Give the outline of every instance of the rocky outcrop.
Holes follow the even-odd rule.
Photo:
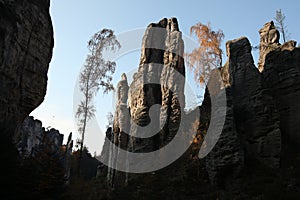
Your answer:
[[[131,128],[130,132],[133,137],[136,133],[143,132],[144,138],[132,137],[129,148],[134,152],[147,152],[155,150],[169,142],[177,132],[181,116],[182,108],[184,108],[184,78],[185,72],[183,56],[184,47],[182,38],[182,34],[179,30],[177,18],[165,19],[156,24],[153,23],[148,26],[143,39],[141,60],[138,72],[134,76],[134,80],[130,86],[129,97],[129,104],[132,121],[139,126],[131,124]],[[149,126],[150,122],[155,129],[149,128],[142,130],[144,126]],[[162,105],[160,109],[157,109],[156,104]],[[157,133],[153,134],[157,129]]]
[[[253,59],[251,53],[251,47],[247,38],[241,38],[227,43],[229,55],[228,56],[233,100],[234,114],[236,121],[236,127],[247,155],[259,160],[263,163],[271,167],[279,167],[281,148],[281,132],[279,128],[279,114],[269,90],[264,86],[261,74],[259,72],[253,63]]]
[[[282,45],[278,44],[279,34],[271,21],[260,30],[261,38],[259,70],[254,64],[249,40],[244,37],[226,42],[228,60],[222,68],[214,70],[208,84],[202,105],[200,109],[201,115],[198,130],[202,132],[197,140],[205,137],[204,143],[198,141],[202,149],[211,146],[211,141],[218,141],[205,158],[206,171],[211,183],[227,185],[231,180],[242,178],[242,173],[250,166],[258,164],[267,168],[277,170],[280,166],[283,146],[292,143],[298,145],[300,140],[297,121],[300,109],[297,105],[299,88],[298,84],[300,72],[298,68],[300,58],[299,49],[295,47],[295,41],[290,41]],[[120,139],[121,128],[126,121],[122,119],[122,112],[127,109],[125,99],[118,102],[113,131],[110,131],[109,137],[119,146],[132,152],[148,152],[156,150],[169,143],[177,132],[181,117],[188,115],[181,110],[184,100],[184,79],[179,79],[185,75],[185,70],[182,55],[184,46],[178,26],[177,19],[162,19],[158,24],[150,24],[145,33],[139,70],[135,73],[128,92],[128,105],[131,119],[129,128],[131,136],[125,140]],[[157,134],[149,133],[142,128],[151,124],[160,128]],[[205,134],[209,131],[222,133],[219,135],[213,135],[207,138]],[[125,87],[121,86],[125,79],[119,83],[119,88],[123,88],[127,91],[127,81]],[[157,110],[151,110],[157,104],[161,104],[161,108]],[[108,155],[115,153],[108,150]],[[225,95],[225,102],[221,97]],[[119,106],[124,104],[124,109]],[[122,95],[118,95],[121,99]]]
[[[48,67],[52,56],[53,43],[53,31],[51,19],[49,13],[50,0],[34,1],[15,1],[1,0],[0,3],[0,107],[0,130],[2,134],[6,134],[10,140],[18,130],[24,120],[32,110],[41,104],[46,93]],[[19,140],[17,133],[16,140]]]
[[[221,68],[223,83],[226,88],[227,106],[226,105],[227,112],[224,127],[221,135],[217,143],[206,159],[207,170],[212,183],[218,183],[226,181],[229,169],[233,172],[228,174],[233,175],[245,166],[244,161],[249,164],[249,162],[255,160],[271,168],[279,168],[280,165],[283,148],[287,151],[291,151],[295,154],[299,154],[300,134],[299,136],[300,127],[298,122],[300,116],[298,103],[299,99],[300,84],[299,80],[300,50],[296,46],[296,41],[289,41],[280,46],[279,41],[279,33],[275,28],[274,24],[272,21],[265,24],[263,28],[259,31],[261,37],[260,46],[260,53],[258,69],[255,67],[251,53],[251,47],[247,38],[242,38],[226,42],[228,61],[222,69]],[[201,109],[206,112],[207,108],[203,108],[212,105],[205,102],[213,101],[212,94],[205,95],[204,104]],[[295,153],[295,149],[289,150],[292,146],[297,148]],[[210,120],[213,120],[210,115],[208,111]]]
[[[226,43],[228,60],[226,64],[221,70],[224,85],[226,85],[226,119],[219,139],[212,151],[208,155],[206,159],[207,169],[209,175],[212,183],[218,184],[222,181],[224,182],[228,176],[238,175],[241,170],[244,166],[244,161],[256,160],[271,168],[277,168],[280,166],[281,142],[281,131],[279,125],[280,120],[278,110],[270,90],[266,87],[262,78],[261,74],[255,66],[253,60],[251,53],[251,46],[247,38],[243,37]],[[214,99],[214,94],[213,96],[210,91],[210,95],[205,97],[211,99],[212,104],[219,98]],[[223,118],[220,114],[216,118]],[[215,82],[214,85],[220,85]],[[221,93],[221,89],[217,94]],[[218,106],[216,110],[220,109]],[[211,117],[211,121],[214,119]],[[214,123],[212,126],[216,126]]]
[[[113,127],[114,137],[114,143],[118,146],[119,146],[123,149],[127,149],[128,143],[128,134],[130,130],[130,120],[129,109],[127,105],[128,95],[129,86],[128,85],[126,74],[122,74],[122,80],[118,83],[117,100],[116,111],[115,111]]]
[[[270,52],[279,48],[280,44],[279,43],[280,35],[278,30],[276,29],[273,21],[269,21],[271,22],[267,22],[259,31],[260,37],[260,44],[259,48],[260,52],[258,63],[258,68],[260,72],[262,72],[264,68],[264,64],[266,55]]]
[[[160,144],[158,135],[153,137],[143,138],[137,137],[137,134],[144,131],[144,136],[151,136],[151,129],[142,130],[144,129],[142,128],[150,124],[150,120],[154,127],[159,127],[159,111],[156,109],[150,117],[150,107],[156,104],[161,104],[162,98],[161,89],[159,83],[164,62],[164,53],[166,36],[167,32],[166,29],[168,21],[166,17],[157,23],[151,23],[147,28],[144,35],[142,43],[141,57],[138,71],[134,75],[132,83],[130,85],[128,104],[130,108],[130,113],[132,122],[130,130],[131,136],[129,146],[130,151],[137,152],[149,152],[156,148],[158,148]]]
[[[23,121],[30,113],[34,109],[43,101],[46,92],[47,80],[47,73],[52,54],[53,44],[53,31],[51,19],[49,13],[50,0],[34,0],[26,1],[0,0],[0,124],[1,142],[0,157],[7,162],[3,167],[1,176],[6,184],[2,189],[6,195],[1,195],[3,199],[13,198],[19,193],[16,190],[16,172],[18,164],[18,153],[13,143],[20,140],[19,130]]]
[[[30,159],[42,159],[37,157],[45,156],[45,154],[51,157],[59,160],[61,165],[64,169],[64,180],[67,185],[70,181],[71,175],[71,160],[73,150],[73,146],[72,133],[69,134],[68,139],[66,145],[63,145],[63,141],[64,135],[57,130],[53,128],[49,129],[42,128],[42,123],[40,120],[34,119],[31,115],[24,120],[20,130],[21,139],[17,144],[18,151],[22,161]],[[38,168],[40,166],[33,166]]]
[[[119,82],[117,86],[117,100],[115,114],[114,113],[113,129],[109,128],[106,133],[107,138],[105,142],[103,151],[102,152],[102,156],[109,156],[107,158],[111,166],[116,166],[116,162],[127,162],[123,158],[118,155],[120,154],[119,150],[115,151],[112,145],[115,145],[124,150],[127,150],[128,146],[130,126],[130,116],[129,109],[127,105],[128,95],[129,86],[128,85],[126,74],[122,74],[122,78]],[[126,182],[126,178],[124,173],[118,172],[112,168],[108,168],[107,175],[107,179],[110,186],[115,187],[118,183],[122,183]],[[111,144],[109,144],[107,139],[111,140]],[[106,150],[109,154],[103,154]],[[100,169],[104,167],[99,166]],[[98,172],[98,177],[100,174]]]
[[[102,149],[101,153],[100,158],[97,158],[98,160],[105,161],[108,163],[111,158],[110,147],[110,141],[113,141],[113,134],[112,127],[108,127],[105,134],[105,140]],[[112,169],[108,169],[108,167],[102,163],[101,162],[97,168],[97,172],[96,176],[99,177],[103,177],[101,176],[107,177],[108,181],[109,185],[110,184],[111,176],[110,177],[111,172],[107,172]]]
[[[213,71],[212,75],[208,83],[208,88],[211,90],[206,90],[204,102],[210,102],[211,112],[208,113],[208,117],[210,121],[210,125],[211,129],[209,131],[210,137],[205,137],[206,141],[202,144],[205,148],[212,145],[213,140],[217,141],[213,148],[205,158],[207,172],[210,179],[211,183],[216,185],[225,184],[229,180],[235,177],[235,178],[239,176],[244,166],[244,152],[236,127],[236,121],[234,115],[232,89],[229,87],[224,88],[223,80],[219,78],[220,74],[219,69]],[[202,116],[207,114],[206,110],[202,110],[201,114],[201,120],[205,119]],[[223,98],[225,94],[227,98]],[[217,133],[221,131],[220,135]],[[203,106],[208,104],[202,104]],[[203,124],[203,121],[199,122]]]
[[[71,175],[71,165],[72,165],[71,161],[72,157],[73,147],[72,132],[71,132],[68,137],[67,143],[66,143],[64,151],[64,158],[63,156],[64,164],[64,175],[65,183],[68,184],[70,183]]]
[[[114,120],[113,129],[109,129],[107,135],[112,143],[110,145],[107,137],[101,155],[104,160],[108,161],[110,166],[114,166],[114,162],[127,162],[126,160],[122,161],[118,156],[119,153],[114,151],[111,145],[115,145],[130,152],[151,152],[156,150],[170,142],[177,132],[179,127],[183,109],[185,105],[184,98],[184,78],[185,72],[183,56],[184,47],[182,38],[182,34],[179,30],[176,18],[167,19],[165,18],[157,23],[152,23],[147,27],[142,43],[141,57],[138,71],[134,74],[132,83],[128,86],[126,75],[122,74],[122,79],[118,84],[118,96]],[[108,168],[108,181],[111,186],[117,185],[117,181],[112,181],[118,176],[118,181],[125,178],[114,170]],[[99,166],[98,175],[105,171],[104,166]],[[134,165],[139,165],[139,163],[134,163]]]
[[[184,92],[185,78],[185,69],[183,56],[184,50],[184,44],[182,38],[182,33],[179,31],[177,19],[176,18],[172,18],[168,20],[167,31],[167,35],[165,44],[164,61],[164,66],[161,75],[160,80],[162,95],[161,109],[160,118],[160,124],[165,126],[163,128],[160,135],[161,137],[162,146],[169,143],[173,138],[176,134],[179,128],[181,121],[181,115],[183,115],[183,109],[185,106],[185,97]]]
[[[281,46],[276,50],[269,53],[266,57],[264,67],[262,74],[264,81],[266,87],[270,90],[280,114],[280,131],[281,129],[284,144],[288,146],[293,145],[299,148],[300,142],[300,126],[299,122],[300,116],[300,109],[299,105],[300,97],[300,48],[295,48],[296,42],[294,41],[289,41]]]
[[[48,148],[51,153],[54,154],[58,154],[61,149],[63,141],[63,134],[60,134],[58,130],[51,128],[50,130],[46,130],[42,126],[42,122],[38,120],[35,120],[32,116],[28,116],[24,121],[21,127],[21,139],[18,143],[17,146],[20,154],[22,158],[30,157],[34,157],[38,152],[46,148]],[[70,149],[71,143],[72,142],[70,138],[69,137],[68,145],[68,149]]]

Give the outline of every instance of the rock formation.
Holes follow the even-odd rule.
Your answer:
[[[222,133],[216,145],[206,158],[207,164],[207,168],[210,178],[213,183],[217,183],[221,180],[226,182],[226,177],[228,173],[232,175],[237,174],[244,166],[244,161],[256,160],[271,168],[278,168],[280,164],[281,144],[281,133],[279,125],[279,114],[270,91],[265,85],[261,75],[256,67],[255,67],[251,53],[251,46],[247,38],[243,37],[226,43],[228,60],[226,64],[222,69],[223,78],[226,77],[224,84],[226,85],[227,111],[226,118]],[[227,73],[229,77],[223,75]]]
[[[113,143],[112,127],[108,127],[105,134],[105,139],[101,153],[100,157],[101,158],[97,160],[100,160],[109,162],[109,160],[111,160],[110,146],[109,142],[112,141]],[[109,168],[102,163],[101,162],[97,168],[97,172],[96,176],[98,177],[105,176],[107,177],[109,183],[110,183],[111,177],[111,172],[107,172],[110,170],[113,170],[111,169],[107,169]]]
[[[218,182],[218,180],[224,180],[227,173],[222,169],[234,169],[230,163],[239,163],[239,169],[244,167],[244,162],[237,162],[237,152],[244,156],[240,159],[249,163],[249,160],[256,160],[268,167],[273,168],[279,168],[284,149],[289,149],[296,147],[296,154],[300,152],[299,146],[300,142],[300,137],[298,133],[300,129],[298,121],[300,107],[298,106],[299,96],[299,81],[300,49],[295,47],[296,41],[289,41],[280,46],[279,41],[279,34],[272,21],[265,24],[263,28],[259,31],[261,36],[259,64],[258,69],[254,66],[252,57],[250,44],[247,38],[242,38],[227,42],[227,48],[228,60],[222,71],[222,75],[227,94],[227,111],[226,120],[222,134],[218,142],[210,154],[206,157],[207,165],[207,169],[212,182]],[[219,146],[223,141],[224,136],[234,133],[235,138],[228,136],[224,146]],[[230,152],[230,146],[235,143],[238,151],[234,152]],[[205,98],[210,98],[207,94]],[[235,139],[237,135],[238,140]]]
[[[275,28],[272,21],[265,24],[263,28],[260,31],[261,38],[260,47],[260,57],[259,68],[262,73],[264,86],[270,90],[271,94],[275,101],[275,103],[280,115],[280,129],[282,133],[282,139],[285,144],[289,143],[298,146],[300,143],[300,137],[298,133],[300,129],[299,124],[297,120],[299,116],[299,108],[297,103],[299,99],[299,67],[300,63],[299,58],[299,48],[296,48],[296,41],[288,41],[281,45],[278,43],[279,39],[279,33]]]
[[[114,151],[112,145],[115,145],[122,149],[127,150],[128,146],[130,126],[130,118],[129,109],[127,104],[129,87],[128,84],[126,74],[122,74],[122,78],[119,82],[117,86],[117,100],[115,114],[114,116],[113,129],[109,128],[106,133],[107,138],[103,147],[109,149],[103,149],[103,152],[107,151],[109,156],[106,158],[111,165],[114,166],[116,165],[116,162],[127,162],[119,157],[119,151]],[[107,173],[107,177],[109,185],[113,187],[119,183],[123,183],[126,182],[125,178],[124,173],[117,173],[116,169],[109,168]],[[108,139],[113,143],[109,144],[107,139]],[[103,153],[102,156],[107,156]],[[118,181],[113,181],[116,179]]]
[[[280,129],[282,133],[283,140],[286,145],[291,144],[299,147],[300,143],[300,123],[299,125],[300,109],[299,105],[300,97],[300,49],[295,47],[296,43],[295,41],[288,41],[276,50],[269,53],[266,57],[264,66],[264,70],[262,74],[265,86],[271,91],[271,94],[275,101],[277,109],[279,110],[280,118]]]
[[[209,133],[213,135],[211,138],[206,137],[206,142],[201,145],[211,145],[209,140],[217,140],[217,142],[213,148],[205,158],[206,167],[211,183],[216,184],[225,184],[230,178],[239,176],[244,166],[244,153],[236,127],[236,119],[235,121],[233,102],[232,89],[229,87],[224,88],[223,81],[219,79],[220,75],[219,69],[213,71],[208,83],[209,92],[207,89],[206,93],[203,106],[202,110],[200,123],[204,123],[205,118],[209,119],[211,129]],[[222,131],[219,138],[214,138],[218,136],[217,132],[221,130]],[[207,104],[206,102],[210,102],[212,104]],[[211,108],[210,112],[206,111]],[[222,97],[226,94],[226,98]],[[222,121],[224,117],[226,121]]]
[[[155,150],[169,142],[177,131],[180,123],[181,113],[185,105],[184,98],[184,78],[185,72],[183,56],[184,45],[183,47],[182,33],[179,30],[178,22],[176,18],[170,19],[163,19],[157,24],[152,23],[148,26],[143,39],[141,60],[138,72],[134,76],[134,80],[130,86],[129,99],[129,104],[132,120],[137,126],[131,125],[131,135],[134,136],[140,131],[141,127],[149,125],[149,123],[155,127],[159,127],[163,130],[158,129],[157,134],[152,137],[144,138],[139,138],[131,137],[130,148],[133,152],[147,152]],[[152,133],[144,133],[145,136],[149,135],[153,135],[153,129],[146,129]],[[161,105],[161,110],[155,110],[155,104]]]
[[[264,87],[261,75],[253,63],[250,44],[247,38],[242,38],[232,41],[230,41],[228,46],[229,50],[228,60],[231,79],[231,84],[233,99],[234,114],[236,121],[236,125],[238,133],[242,140],[242,145],[245,147],[247,156],[252,156],[269,166],[274,167],[279,167],[279,160],[281,149],[281,133],[279,127],[279,117],[277,108],[275,106],[275,102],[268,89]]]
[[[2,133],[6,133],[10,139],[16,132],[28,114],[42,102],[46,93],[48,67],[52,56],[53,43],[53,31],[51,19],[49,13],[50,0],[36,1],[12,1],[2,0],[0,3],[0,53],[0,101],[1,109],[0,129]]]
[[[34,120],[34,118],[32,117],[27,117],[24,121],[20,130],[21,140],[18,142],[17,147],[20,154],[23,158],[31,156],[35,154],[34,150],[37,150],[39,146],[42,142],[44,137],[45,130],[42,126],[42,122],[38,120]]]
[[[177,19],[175,18],[167,19],[165,18],[157,23],[151,23],[147,28],[143,37],[140,64],[138,71],[134,74],[132,84],[131,82],[129,89],[125,73],[122,75],[122,79],[118,84],[118,96],[114,120],[113,129],[110,130],[108,135],[113,144],[131,152],[151,152],[158,149],[172,140],[178,129],[185,104],[184,99],[184,78],[185,72],[183,56],[184,45],[183,47],[182,33],[179,31]],[[101,156],[104,156],[112,166],[114,162],[120,162],[117,152],[113,152],[106,139]],[[108,169],[109,184],[113,185],[117,183],[111,180],[118,176],[114,170]],[[98,172],[104,171],[101,165]],[[156,106],[161,104],[161,108]],[[121,162],[127,162],[126,160]]]
[[[181,115],[183,115],[183,110],[185,106],[184,86],[185,69],[183,56],[184,50],[184,44],[182,38],[182,33],[179,31],[177,19],[176,18],[172,18],[168,20],[167,31],[167,35],[165,44],[164,61],[164,66],[162,70],[160,81],[161,86],[162,96],[160,120],[161,120],[160,124],[164,125],[163,129],[160,134],[162,146],[170,142],[173,138],[177,132],[181,121]]]
[[[296,104],[299,100],[299,75],[300,53],[299,48],[295,48],[296,42],[290,41],[282,45],[279,44],[279,33],[275,28],[273,22],[269,22],[260,30],[261,40],[260,49],[259,68],[255,67],[251,52],[251,46],[249,40],[244,37],[226,42],[226,49],[228,60],[224,66],[213,71],[207,87],[202,105],[193,112],[200,111],[201,115],[198,129],[201,133],[199,138],[206,137],[208,126],[214,131],[221,131],[216,144],[205,158],[205,172],[211,183],[220,186],[232,186],[231,181],[242,180],[246,176],[245,171],[254,166],[260,166],[271,171],[279,170],[282,164],[283,149],[293,146],[299,148],[300,141],[298,120],[300,107]],[[146,30],[143,42],[141,60],[138,72],[135,73],[129,89],[128,102],[131,118],[129,143],[124,143],[124,148],[132,152],[149,152],[162,147],[172,140],[177,131],[181,116],[186,114],[181,109],[180,102],[184,102],[184,81],[178,81],[178,75],[185,75],[184,63],[182,58],[183,48],[183,43],[176,18],[164,19],[156,24],[150,24]],[[120,113],[122,109],[116,111],[115,125],[113,131],[109,134],[112,141],[117,141],[119,147],[123,141],[119,139],[120,130],[116,127],[120,126]],[[157,134],[150,137],[138,137],[143,127],[153,123],[161,129]],[[199,141],[201,147],[209,146],[210,140],[206,138],[205,142]],[[162,104],[160,110],[150,111],[155,104]],[[226,101],[222,103],[222,97],[226,93]],[[210,139],[217,139],[213,135]],[[159,82],[160,86],[153,84]],[[175,72],[169,69],[175,69]],[[108,150],[109,154],[113,153]]]
[[[13,143],[20,140],[19,130],[22,123],[32,110],[39,106],[43,100],[46,92],[48,67],[52,56],[53,43],[53,28],[49,12],[50,0],[30,1],[22,1],[0,0],[0,117],[1,146],[0,153],[1,157],[6,160],[6,164],[1,171],[6,174],[2,176],[6,186],[2,189],[8,194],[7,197],[13,198],[16,194],[15,177],[18,164],[17,157],[17,151]],[[3,194],[1,198],[7,198]]]
[[[17,146],[21,159],[27,159],[34,158],[41,155],[44,151],[56,158],[60,159],[62,166],[63,164],[65,174],[64,177],[66,183],[69,183],[70,178],[71,174],[70,169],[71,171],[71,158],[73,147],[72,133],[69,134],[68,139],[66,145],[63,145],[63,141],[64,135],[57,130],[53,128],[46,130],[42,125],[42,121],[35,119],[31,116],[28,116],[24,121],[20,129],[20,133],[21,137],[20,141],[17,142]]]
[[[129,98],[128,104],[129,104],[132,122],[137,125],[131,124],[130,134],[133,136],[130,138],[129,149],[134,152],[149,152],[159,147],[159,136],[156,136],[148,138],[141,138],[135,137],[137,133],[141,132],[142,127],[146,126],[150,123],[149,108],[156,104],[161,104],[162,98],[160,85],[158,85],[161,75],[162,67],[164,63],[164,54],[166,34],[166,28],[168,21],[165,17],[158,24],[152,23],[147,27],[142,43],[141,57],[138,72],[136,72],[130,85]],[[151,117],[151,123],[158,127],[159,127],[159,112],[155,111]],[[150,135],[151,133],[145,132],[144,135]],[[150,132],[152,130],[146,129]]]
[[[24,121],[21,127],[21,139],[18,143],[17,146],[20,154],[22,158],[31,157],[31,156],[35,156],[37,152],[44,148],[49,148],[50,150],[53,154],[57,154],[61,149],[63,141],[63,134],[60,134],[58,130],[51,128],[50,130],[46,130],[42,126],[42,122],[38,120],[35,120],[32,116],[28,116]],[[67,141],[70,143],[67,145],[71,145],[71,141]]]
[[[279,43],[280,35],[278,30],[276,29],[273,21],[269,21],[271,22],[267,22],[259,31],[260,37],[260,47],[259,45],[260,54],[258,62],[258,68],[261,73],[263,70],[265,59],[266,55],[270,52],[274,50],[279,48],[280,44]]]
[[[114,138],[115,136],[114,140],[115,144],[119,146],[124,149],[127,149],[128,143],[128,134],[130,130],[130,120],[129,109],[127,105],[128,95],[129,86],[128,85],[126,74],[122,74],[122,80],[118,83],[117,100],[116,111],[114,116],[113,131],[115,133]]]
[[[64,171],[65,171],[64,175],[65,183],[68,184],[70,183],[71,173],[71,159],[73,148],[72,132],[71,132],[68,137],[67,143],[66,143],[64,151],[65,151],[64,156]]]

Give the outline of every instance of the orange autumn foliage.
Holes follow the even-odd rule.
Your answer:
[[[218,31],[213,31],[209,22],[207,25],[199,23],[190,28],[190,34],[198,37],[199,47],[195,49],[190,53],[185,53],[185,58],[191,71],[193,71],[195,80],[200,82],[201,85],[207,82],[210,73],[213,69],[222,66],[222,56],[223,52],[220,46],[223,39],[224,35],[223,31],[219,29]]]

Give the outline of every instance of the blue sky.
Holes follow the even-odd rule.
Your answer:
[[[144,28],[151,22],[156,22],[165,17],[177,17],[180,30],[187,36],[189,36],[189,28],[193,25],[199,22],[205,23],[211,22],[213,29],[222,29],[225,35],[225,37],[222,47],[224,49],[226,41],[244,36],[247,36],[253,46],[260,44],[258,30],[267,22],[274,18],[276,10],[281,9],[286,16],[286,24],[290,34],[290,38],[300,42],[300,27],[298,21],[300,18],[300,4],[298,1],[286,0],[271,0],[265,1],[261,0],[243,1],[244,0],[224,1],[210,0],[204,1],[200,0],[196,1],[160,1],[156,0],[152,1],[141,1],[135,0],[131,1],[113,0],[108,1],[92,0],[81,1],[67,0],[51,1],[50,11],[53,23],[55,44],[48,74],[48,85],[45,100],[36,110],[31,113],[35,118],[40,119],[45,127],[51,126],[59,130],[64,134],[68,134],[73,131],[73,140],[79,137],[74,119],[73,104],[75,83],[79,73],[87,54],[87,42],[94,33],[104,28],[109,28],[114,30],[116,35],[121,35],[129,32],[135,29]],[[99,154],[102,148],[103,138],[103,134],[107,121],[105,117],[108,111],[112,111],[113,103],[111,99],[112,95],[102,95],[101,90],[94,102],[97,106],[97,120],[100,127],[90,127],[86,135],[86,145],[92,153],[95,151]],[[115,77],[115,83],[119,80],[120,74],[124,71],[128,71],[138,66],[139,61],[140,51],[136,50],[117,59],[117,71]],[[257,59],[258,50],[252,54]],[[201,90],[198,88],[193,86],[193,90]],[[189,84],[195,84],[192,79]],[[224,60],[227,60],[224,54]]]

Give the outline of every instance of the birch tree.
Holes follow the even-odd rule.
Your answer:
[[[214,31],[211,27],[209,22],[207,25],[199,23],[190,28],[190,34],[195,35],[198,39],[199,47],[195,49],[190,53],[185,55],[186,60],[190,70],[194,72],[194,76],[195,80],[200,82],[200,84],[206,83],[210,73],[214,68],[221,67],[222,63],[222,56],[223,52],[220,46],[222,41],[224,37],[224,34],[222,30]]]
[[[79,172],[80,170],[80,163],[82,158],[82,154],[84,143],[85,135],[87,127],[87,123],[94,115],[96,110],[93,99],[100,89],[103,89],[103,93],[107,93],[114,89],[112,82],[112,76],[115,71],[116,63],[112,61],[106,60],[103,57],[103,51],[113,51],[118,50],[121,46],[117,39],[112,30],[108,29],[102,29],[102,30],[94,34],[88,42],[88,47],[89,51],[82,71],[81,71],[79,80],[80,90],[83,95],[83,98],[80,102],[77,109],[76,117],[78,121],[78,130],[81,135],[81,139],[79,141],[80,150],[79,163]]]
[[[276,15],[274,19],[275,19],[275,25],[276,27],[282,35],[283,40],[284,44],[286,42],[288,38],[288,34],[287,27],[285,24],[285,18],[286,18],[282,11],[281,10],[281,9],[277,10],[276,11]]]

